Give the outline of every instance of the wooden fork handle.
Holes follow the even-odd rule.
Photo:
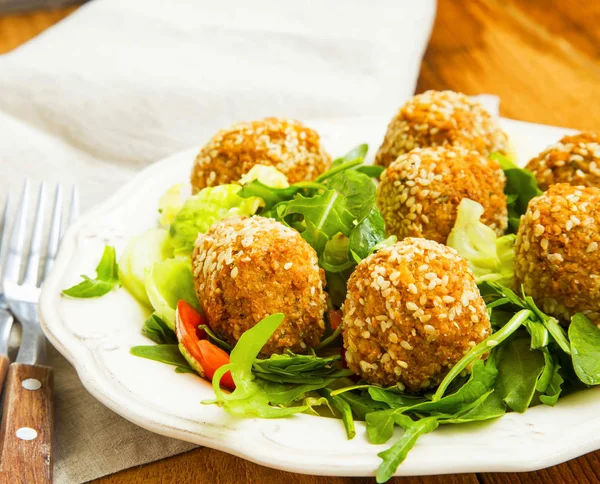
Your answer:
[[[45,366],[14,363],[9,366],[0,433],[0,483],[51,483],[53,478],[53,428],[54,424],[53,401],[53,370]]]
[[[1,392],[4,386],[5,381],[9,367],[10,363],[10,361],[7,355],[4,355],[0,354],[0,392]]]

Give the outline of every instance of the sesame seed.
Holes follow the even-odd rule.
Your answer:
[[[286,263],[285,263],[283,267],[284,267],[284,270],[288,270],[292,267],[293,263],[292,262],[288,262]]]
[[[406,341],[402,340],[400,343],[401,347],[409,351],[414,349],[415,348]]]

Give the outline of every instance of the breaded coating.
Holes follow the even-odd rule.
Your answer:
[[[594,133],[580,133],[576,135],[563,137],[559,142],[551,146],[537,156],[530,160],[526,167],[530,171],[535,175],[538,185],[543,190],[547,190],[552,184],[565,183],[576,186],[589,186],[600,187],[600,138]]]
[[[525,292],[532,297],[544,312],[554,316],[565,323],[569,322],[571,316],[578,312],[582,312],[595,322],[600,322],[600,251],[598,247],[600,240],[600,188],[557,184],[551,186],[544,194],[531,200],[526,213],[522,218],[517,235],[515,259],[515,271],[518,281],[523,284]]]
[[[377,205],[381,212],[386,224],[386,231],[400,239],[407,237],[424,237],[444,244],[454,225],[460,201],[466,197],[479,203],[484,207],[483,222],[501,235],[507,226],[506,197],[504,193],[505,177],[498,163],[485,157],[474,151],[468,151],[460,147],[447,146],[416,149],[399,157],[382,173],[377,192]]]
[[[265,346],[261,354],[281,353],[287,349],[301,353],[318,344],[324,331],[324,312],[326,308],[326,295],[323,288],[325,279],[323,270],[319,268],[317,254],[298,232],[274,220],[258,216],[249,218],[233,217],[215,223],[206,234],[199,234],[192,257],[192,261],[196,292],[211,329],[233,346],[243,333],[265,317],[278,312],[286,314],[284,321]]]
[[[331,157],[322,147],[318,133],[298,121],[272,117],[250,122],[240,122],[227,129],[219,131],[202,149],[196,158],[191,175],[191,182],[194,193],[206,187],[236,182],[255,165],[259,164],[273,166],[288,177],[290,183],[312,180],[331,167]]]
[[[343,309],[343,337],[348,367],[370,383],[385,386],[397,384],[408,391],[414,392],[436,386],[453,366],[472,348],[491,333],[489,316],[467,262],[453,248],[425,239],[407,238],[368,257],[361,262],[349,279],[347,296]]]
[[[508,137],[499,127],[496,121],[480,104],[461,93],[450,91],[431,91],[415,96],[402,106],[388,126],[384,140],[376,155],[375,164],[387,167],[399,156],[414,149],[432,146],[460,145],[470,150],[474,150],[485,156],[497,151],[504,154],[508,153]]]

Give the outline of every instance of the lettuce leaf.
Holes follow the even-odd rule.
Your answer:
[[[497,237],[495,231],[480,221],[484,208],[478,203],[469,199],[462,199],[459,205],[456,221],[447,241],[447,245],[457,250],[458,253],[468,261],[478,283],[486,281],[498,283],[509,287],[513,285],[514,275],[514,243],[516,238],[514,234]]]
[[[189,198],[174,218],[169,229],[169,240],[176,255],[186,255],[192,252],[198,233],[205,233],[213,223],[228,216],[239,215],[252,216],[258,209],[260,205],[260,198],[243,198],[237,195],[242,187],[236,184],[229,184],[205,188]]]
[[[197,298],[194,287],[194,280],[191,268],[191,261],[188,259],[181,259],[175,258],[155,263],[152,267],[147,276],[145,282],[145,286],[148,297],[156,315],[173,331],[175,327],[175,313],[178,301],[182,299],[190,304],[199,311],[200,305]]]

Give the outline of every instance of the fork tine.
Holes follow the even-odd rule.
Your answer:
[[[42,237],[44,219],[46,208],[46,184],[42,183],[39,190],[37,205],[34,219],[28,258],[23,279],[23,284],[37,285],[39,269],[40,265]]]
[[[6,239],[8,232],[7,228],[8,226],[8,214],[10,210],[11,206],[11,195],[8,191],[7,197],[5,201],[3,212],[0,218],[0,258],[5,248]]]
[[[25,227],[28,210],[29,193],[30,185],[29,179],[26,179],[22,189],[20,201],[14,221],[10,238],[3,275],[3,280],[18,283],[19,281],[21,260],[24,248],[25,232]]]
[[[52,212],[52,216],[48,240],[47,250],[42,281],[46,279],[54,263],[56,257],[60,239],[62,215],[63,199],[63,190],[61,185],[59,184],[56,188]]]

